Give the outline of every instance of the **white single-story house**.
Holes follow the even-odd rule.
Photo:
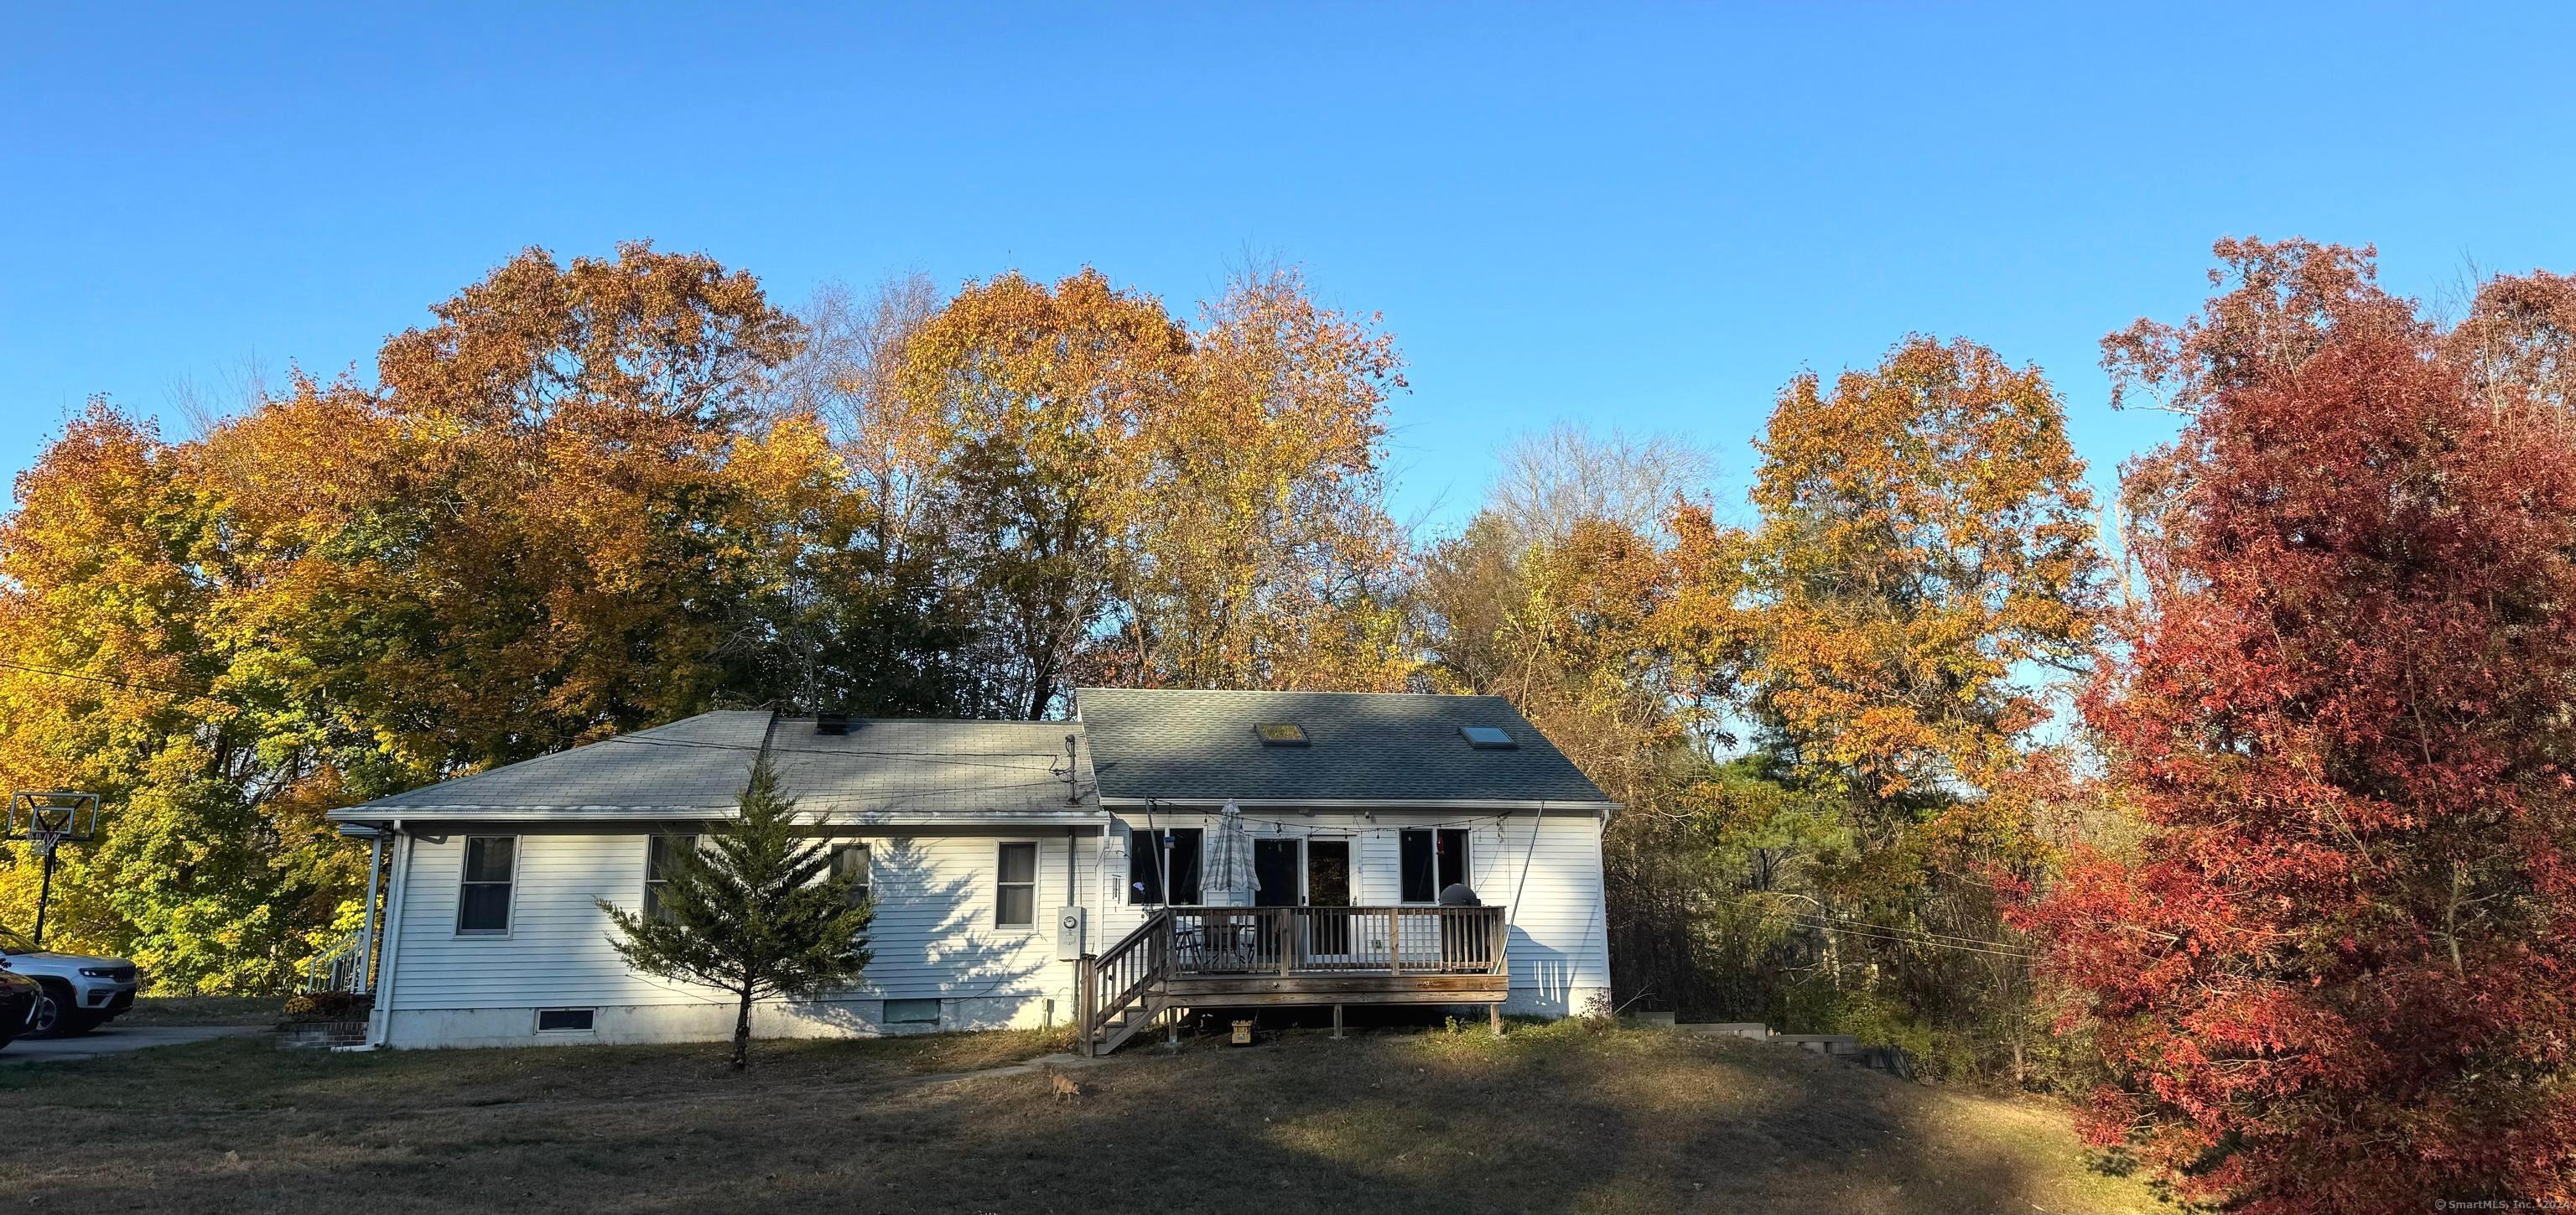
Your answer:
[[[862,1034],[1075,1023],[1104,1051],[1169,1009],[1239,1004],[1455,1003],[1562,1016],[1609,990],[1600,836],[1612,803],[1505,701],[1488,696],[1078,689],[1073,721],[1023,722],[786,717],[765,711],[717,711],[332,812],[346,833],[374,837],[385,863],[383,911],[364,944],[374,975],[370,1043],[395,1048],[723,1039],[734,1012],[720,992],[636,974],[610,948],[611,922],[593,900],[641,908],[653,897],[656,860],[731,815],[756,761],[766,758],[839,864],[865,873],[873,962],[859,987],[760,1006],[754,1032],[769,1036]]]

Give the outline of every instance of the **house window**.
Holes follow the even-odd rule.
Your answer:
[[[1434,903],[1440,892],[1452,884],[1469,885],[1468,852],[1469,833],[1466,829],[1443,828],[1404,829],[1400,834],[1401,901],[1405,903]]]
[[[889,1025],[937,1025],[941,1016],[941,1000],[933,999],[891,999],[884,1001],[884,1022]]]
[[[464,934],[504,934],[508,933],[515,867],[516,836],[477,836],[466,838],[458,904],[457,933]]]
[[[594,1030],[595,1010],[588,1008],[572,1009],[544,1009],[538,1011],[536,1027],[538,1033],[588,1033]]]
[[[848,905],[854,907],[866,902],[871,896],[871,854],[869,845],[861,843],[835,845],[831,853],[831,874],[834,878],[855,877],[848,893]]]
[[[1188,906],[1201,903],[1200,860],[1203,831],[1198,828],[1165,828],[1159,835],[1134,831],[1129,853],[1130,867],[1129,903],[1135,905],[1166,903],[1162,873],[1165,862],[1160,853],[1168,846],[1168,863],[1173,904]]]
[[[1003,927],[1033,927],[1035,922],[1037,845],[1033,843],[1001,843],[999,847],[996,924]]]
[[[645,916],[658,918],[662,916],[661,899],[662,891],[678,863],[678,857],[696,849],[698,837],[693,834],[649,835],[647,862],[642,905]]]

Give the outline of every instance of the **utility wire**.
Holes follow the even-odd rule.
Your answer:
[[[112,677],[100,676],[0,659],[0,667],[29,673],[49,675],[85,682],[135,690],[155,692],[174,696],[191,697],[209,694],[202,692],[188,692]]]

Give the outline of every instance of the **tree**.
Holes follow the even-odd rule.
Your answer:
[[[1086,269],[1049,287],[1012,273],[967,285],[910,333],[896,380],[903,410],[884,419],[900,435],[923,435],[952,527],[968,541],[963,550],[990,710],[1000,716],[1045,717],[1064,693],[1078,654],[1107,613],[1115,592],[1126,489],[1139,481],[1137,437],[1145,417],[1169,407],[1187,356],[1187,332],[1149,295],[1118,289],[1097,271]]]
[[[1724,742],[1717,712],[1731,689],[1732,657],[1718,638],[1731,632],[1731,593],[1719,571],[1735,561],[1735,534],[1717,525],[1706,504],[1685,498],[1705,460],[1670,439],[1633,443],[1561,430],[1512,446],[1512,470],[1468,527],[1423,554],[1418,584],[1430,681],[1441,688],[1505,696],[1623,808],[1607,825],[1603,848],[1614,985],[1620,997],[1699,1012],[1738,1012],[1708,960],[1710,894],[1733,892],[1713,749]]]
[[[532,248],[433,310],[438,323],[390,338],[378,358],[381,408],[414,458],[385,472],[336,546],[336,561],[377,571],[388,617],[417,623],[391,634],[379,658],[425,699],[404,714],[436,725],[458,749],[450,762],[500,763],[697,711],[724,697],[776,686],[783,569],[800,537],[795,505],[830,481],[829,452],[808,419],[759,420],[772,377],[799,349],[798,323],[766,300],[756,279],[701,255],[665,253],[634,242],[612,259],[574,258],[568,265]]]
[[[956,487],[946,478],[946,427],[908,406],[901,385],[907,346],[945,303],[927,278],[917,274],[891,279],[863,297],[836,284],[820,289],[800,313],[806,342],[779,372],[767,405],[774,424],[822,424],[839,467],[833,492],[815,497],[800,518],[803,533],[789,572],[780,646],[790,661],[786,691],[805,709],[859,714],[970,717],[1005,712],[991,697],[992,682],[979,661],[993,655],[979,643],[970,555],[982,542],[956,523]]]
[[[756,763],[735,817],[714,827],[699,850],[679,851],[651,915],[599,901],[617,931],[610,943],[630,965],[646,974],[718,988],[736,996],[737,1012],[730,1057],[736,1071],[746,1066],[752,1007],[757,1000],[780,994],[801,995],[855,983],[871,959],[865,940],[873,906],[848,900],[858,874],[829,875],[830,855],[822,840],[805,832],[793,798],[781,794],[775,773],[765,761]]]
[[[1710,454],[1676,436],[1660,434],[1635,438],[1616,431],[1600,436],[1573,425],[1559,425],[1546,431],[1520,436],[1501,450],[1502,470],[1490,492],[1488,508],[1526,544],[1566,535],[1577,521],[1611,522],[1649,536],[1665,529],[1676,503],[1692,500],[1705,493],[1714,468]]]
[[[55,914],[61,943],[135,957],[165,990],[191,991],[278,990],[320,941],[364,867],[320,816],[335,803],[336,781],[269,732],[278,707],[260,672],[276,659],[225,626],[220,607],[239,587],[241,573],[226,554],[223,499],[210,487],[201,449],[163,441],[153,428],[94,401],[16,482],[16,508],[0,531],[0,658],[0,768],[14,788],[76,787],[101,793],[110,810],[99,842],[64,852]],[[31,909],[39,866],[21,863],[0,874],[0,904],[21,913]]]
[[[1830,388],[1810,373],[1784,389],[1765,435],[1753,500],[1762,518],[1710,599],[1737,588],[1734,634],[1745,715],[1780,776],[1835,808],[1843,830],[1837,842],[1805,858],[1796,875],[1819,913],[1876,928],[1876,936],[1828,936],[1809,1020],[1882,1035],[1901,1026],[1915,1048],[1938,1047],[1932,1070],[1948,1070],[1998,1044],[2016,1072],[2025,1061],[2014,1005],[2025,976],[1995,971],[1984,955],[1927,943],[1932,933],[2009,952],[1985,871],[1997,866],[2030,876],[2047,858],[2029,755],[2046,714],[2046,677],[2078,670],[2091,653],[2105,596],[2092,507],[2058,396],[2035,367],[2015,367],[1973,342],[1908,338],[1873,369],[1845,372]]]
[[[1386,510],[1382,467],[1386,399],[1405,386],[1393,341],[1374,322],[1320,308],[1293,269],[1238,276],[1201,317],[1177,391],[1139,419],[1131,490],[1117,504],[1124,525],[1109,636],[1088,649],[1088,665],[1098,678],[1135,686],[1400,690],[1413,669],[1403,578],[1406,545]]]
[[[2444,339],[2444,354],[2467,375],[2472,389],[2492,404],[2502,405],[2507,397],[2520,396],[2525,403],[2542,407],[2564,420],[2576,411],[2576,277],[2536,271],[2524,276],[2495,276],[2480,285],[2467,316]]]
[[[2491,391],[2487,370],[2444,355],[2430,330],[2370,285],[2366,259],[2327,247],[2306,252],[2365,270],[2341,297],[2358,301],[2281,357],[2249,361],[2201,354],[2181,373],[2204,393],[2185,433],[2132,471],[2133,492],[2154,498],[2133,543],[2151,595],[2083,702],[2111,770],[2149,826],[2132,856],[2082,856],[2022,919],[2045,940],[2044,975],[2067,1001],[2065,1028],[2090,1033],[2115,1074],[2094,1096],[2089,1133],[2134,1146],[2194,1196],[2255,1213],[2425,1208],[2483,1198],[2565,1203],[2576,1189],[2576,861],[2571,688],[2576,688],[2576,461],[2548,399]],[[2222,298],[2211,316],[2250,311]]]
[[[2431,331],[2406,302],[2387,295],[2376,283],[2375,250],[2298,239],[2224,238],[2212,247],[2219,264],[2207,273],[2214,292],[2200,314],[2178,326],[2143,318],[2102,339],[2103,366],[2112,379],[2112,407],[2121,408],[2133,394],[2144,394],[2161,408],[2188,415],[2210,405],[2229,388],[2293,371],[2336,333],[2373,329],[2419,339]]]
[[[1916,338],[1901,343],[1875,370],[1844,373],[1829,394],[1815,375],[1800,376],[1783,392],[1760,447],[1764,457],[1752,499],[1763,515],[1746,559],[1752,711],[1779,750],[1813,775],[1847,784],[1857,797],[1894,806],[1903,798],[1982,788],[2018,761],[2016,745],[2044,716],[2039,689],[2026,682],[2038,669],[2078,665],[2091,650],[2103,593],[2091,498],[2065,430],[2062,404],[2036,368],[2012,368],[1983,346]]]
[[[1366,320],[1318,307],[1293,270],[1240,276],[1192,328],[1173,319],[1158,301],[1087,270],[1048,286],[1012,273],[969,285],[910,330],[895,387],[898,407],[876,411],[864,428],[867,451],[890,451],[939,504],[959,582],[970,588],[984,712],[1042,717],[1076,677],[1148,686],[1395,687],[1411,672],[1402,537],[1385,510],[1381,468],[1385,398],[1404,386],[1393,342]]]

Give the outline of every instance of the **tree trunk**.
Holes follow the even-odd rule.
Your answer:
[[[738,1013],[732,1041],[731,1066],[736,1072],[746,1069],[752,1005],[752,994],[747,986],[739,991]]]

